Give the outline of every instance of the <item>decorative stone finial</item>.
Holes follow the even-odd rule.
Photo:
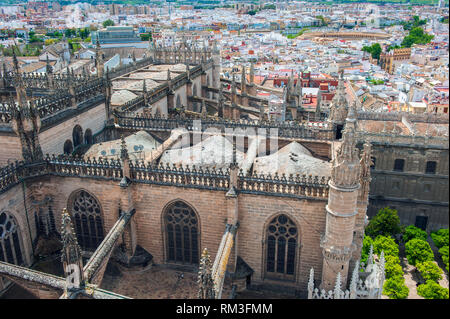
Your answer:
[[[121,160],[129,159],[129,156],[125,139],[122,133],[121,138],[121,151],[120,156]]]
[[[75,231],[73,225],[72,220],[65,207],[62,212],[61,235],[62,242],[63,246],[62,251],[61,258],[63,265],[66,278],[70,276],[72,287],[67,287],[68,289],[73,288],[77,289],[84,286],[83,266],[81,249],[78,243]]]
[[[200,299],[214,299],[215,295],[214,282],[212,278],[212,266],[209,254],[207,249],[205,248],[202,253],[200,261],[198,277],[198,286],[199,284],[198,297]]]

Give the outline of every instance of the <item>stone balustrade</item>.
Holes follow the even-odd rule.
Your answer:
[[[242,134],[245,134],[245,130],[250,129],[257,134],[259,129],[265,129],[268,137],[272,129],[277,129],[278,131],[275,137],[312,139],[319,140],[333,140],[335,135],[333,128],[327,125],[322,125],[312,126],[295,122],[287,123],[283,123],[272,121],[244,120],[234,120],[219,118],[215,119],[211,118],[203,119],[186,118],[179,115],[170,116],[167,118],[156,116],[138,116],[127,113],[120,114],[116,113],[116,123],[120,128],[138,130],[161,131],[168,131],[179,128],[186,129],[191,132],[196,129],[194,121],[199,121],[202,131],[212,128],[215,128],[225,133],[227,129],[237,131],[242,129]]]
[[[105,91],[106,80],[102,78],[90,78],[89,80],[80,84],[76,84],[73,88],[74,92],[73,96],[67,88],[60,90],[53,94],[33,101],[34,105],[38,110],[40,118],[43,120],[61,111],[72,107],[72,99],[79,105],[84,103],[87,101],[93,101],[93,98],[103,95]],[[10,123],[12,119],[11,112],[16,105],[12,100],[10,103],[6,103],[0,104],[0,123]]]
[[[27,163],[18,161],[0,169],[0,194],[26,179],[38,176],[51,175],[69,177],[92,178],[96,179],[120,181],[123,176],[121,161],[117,159],[95,158],[85,158],[48,155],[40,162]],[[130,179],[136,183],[153,184],[167,186],[186,187],[219,191],[227,191],[230,187],[230,170],[201,168],[185,166],[167,165],[138,162],[130,163]],[[285,176],[257,174],[246,176],[242,170],[238,175],[237,191],[247,194],[261,194],[277,196],[302,197],[326,199],[328,195],[328,178],[308,175]]]

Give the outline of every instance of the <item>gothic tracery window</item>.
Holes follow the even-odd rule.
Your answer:
[[[270,277],[281,279],[294,280],[295,272],[298,231],[296,225],[290,218],[282,214],[272,219],[266,230],[267,239],[266,256],[266,274]]]
[[[74,197],[71,208],[72,216],[75,224],[75,228],[78,242],[81,248],[85,250],[95,250],[104,238],[103,225],[100,206],[96,199],[86,191],[80,190]]]
[[[5,212],[0,212],[0,261],[11,263],[11,264],[22,265],[24,261],[21,244],[19,239],[20,237],[20,231],[13,217],[9,213]]]
[[[199,229],[198,220],[196,214],[191,207],[181,201],[177,201],[170,205],[167,209],[164,215],[165,230],[166,236],[166,257],[168,262],[178,262],[192,264],[198,264],[199,260]]]

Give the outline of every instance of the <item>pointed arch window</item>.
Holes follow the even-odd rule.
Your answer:
[[[177,201],[169,206],[164,213],[166,248],[166,258],[168,262],[172,262],[192,264],[198,264],[199,260],[199,244],[198,240],[199,236],[199,228],[197,215],[190,206],[181,201]]]
[[[103,224],[101,214],[101,209],[99,203],[92,195],[85,191],[82,190],[75,194],[71,207],[72,216],[74,220],[78,243],[83,250],[95,250],[104,238]]]
[[[22,250],[20,239],[20,231],[14,218],[7,212],[0,212],[0,261],[7,262],[13,264],[19,265],[23,265],[24,263],[23,248]]]
[[[296,255],[298,244],[298,230],[294,222],[290,218],[283,214],[272,219],[266,230],[267,245],[266,248],[266,259],[265,263],[266,269],[266,276],[272,278],[277,279],[294,280],[297,256]]]

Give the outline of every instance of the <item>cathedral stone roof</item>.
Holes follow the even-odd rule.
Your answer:
[[[121,91],[116,91],[112,94],[111,99],[111,105],[122,105],[131,100],[132,100],[137,97],[137,95],[127,90],[119,90]]]
[[[220,168],[224,170],[228,168],[232,158],[233,146],[229,140],[220,135],[214,135],[191,147],[181,148],[177,148],[173,147],[169,150],[165,151],[159,162],[164,164],[169,163],[171,167],[173,164],[186,166],[186,165],[212,169],[214,166],[217,170]],[[241,150],[236,150],[236,160],[239,166],[243,162],[244,154]]]
[[[125,138],[125,141],[130,159],[134,161],[138,159],[146,161],[150,160],[150,153],[160,145],[160,143],[154,139],[151,135],[144,131],[140,131]],[[86,152],[85,157],[93,157],[97,158],[101,157],[114,158],[119,158],[120,154],[121,146],[121,139],[111,140],[113,141],[104,142],[92,145],[90,149]]]
[[[270,155],[256,158],[253,165],[253,170],[258,173],[271,174],[275,174],[276,172],[280,175],[284,173],[287,177],[291,174],[295,175],[298,174],[303,175],[330,176],[331,172],[331,165],[330,163],[314,157],[304,146],[296,142],[292,142],[275,153]]]
[[[186,65],[184,64],[178,63],[180,64],[170,65],[153,65],[148,68],[149,71],[163,71],[167,72],[167,68],[168,69],[172,72],[185,72],[186,70]]]
[[[146,79],[150,79],[154,80],[165,81],[167,80],[167,71],[162,71],[160,72],[139,72],[133,73],[129,75],[129,78]]]
[[[142,91],[143,89],[143,80],[134,79],[130,79],[128,80],[120,80],[114,81],[112,82],[114,91],[115,90],[125,90],[138,91]],[[150,79],[146,79],[145,82],[147,90],[151,90],[161,84],[157,82]]]

